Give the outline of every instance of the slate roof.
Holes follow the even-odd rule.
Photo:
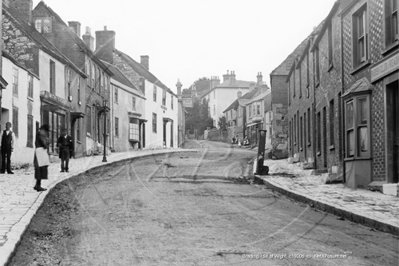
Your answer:
[[[49,54],[62,63],[67,65],[70,67],[82,76],[87,77],[87,75],[82,71],[71,61],[59,50],[54,46],[45,38],[32,26],[27,23],[24,19],[21,14],[3,4],[3,10],[18,27],[22,31],[30,38],[34,41],[37,47],[42,50]]]
[[[102,61],[113,74],[112,78],[128,87],[132,88],[136,94],[140,95],[141,97],[145,98],[145,97],[142,92],[137,89],[134,84],[130,82],[128,78],[115,66],[105,61]]]
[[[249,101],[248,101],[247,105],[248,104],[261,100],[267,96],[267,95],[271,93],[271,92],[270,88],[269,90],[262,92],[258,95],[253,98]]]
[[[137,62],[128,55],[116,49],[114,49],[115,54],[116,53],[124,60],[129,64],[129,66],[133,68],[135,72],[136,72],[141,76],[145,78],[152,83],[166,90],[170,93],[177,97],[177,95],[172,91],[157,78],[148,70],[143,66],[139,63]]]
[[[223,112],[224,113],[230,110],[237,110],[239,104],[238,103],[238,99],[236,99],[230,106],[226,108]]]
[[[93,52],[79,36],[72,30],[70,28],[61,18],[60,16],[47,5],[42,1],[40,1],[37,6],[36,6],[32,12],[42,7],[48,10],[49,14],[54,18],[56,19],[60,26],[62,26],[64,32],[66,32],[75,42],[82,51],[83,52],[109,75],[112,75],[112,72],[108,70],[106,66],[103,63]]]

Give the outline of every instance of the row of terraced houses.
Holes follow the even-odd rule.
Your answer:
[[[337,0],[328,15],[303,42],[301,52],[295,59],[287,76],[288,92],[288,149],[290,156],[300,161],[309,163],[316,169],[328,172],[331,179],[343,180],[350,188],[364,187],[383,188],[393,185],[397,187],[399,171],[399,75],[398,0]]]
[[[56,142],[62,128],[66,128],[73,138],[75,157],[94,155],[102,152],[105,138],[107,151],[126,151],[145,148],[175,148],[184,140],[184,117],[182,113],[181,98],[153,75],[149,70],[149,56],[141,56],[139,63],[115,47],[115,32],[106,28],[95,32],[95,38],[91,33],[91,29],[86,27],[85,33],[81,36],[81,24],[77,21],[64,22],[58,14],[42,1],[34,9],[32,0],[2,0],[1,30],[2,34],[1,86],[1,126],[3,130],[7,121],[11,122],[16,138],[13,163],[32,163],[35,133],[41,124],[50,124],[50,153],[57,155]]]

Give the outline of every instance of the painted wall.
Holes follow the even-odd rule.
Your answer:
[[[35,76],[33,76],[33,98],[28,97],[28,76],[30,72],[23,68],[15,64],[10,60],[8,58],[2,57],[3,63],[3,67],[2,76],[8,83],[7,89],[3,90],[2,105],[1,130],[5,130],[5,123],[9,121],[12,123],[13,119],[13,107],[18,108],[18,135],[16,136],[14,150],[10,162],[19,164],[24,163],[33,164],[34,146],[34,142],[37,129],[36,126],[36,122],[40,122],[40,84],[39,79]],[[28,130],[27,132],[28,115],[33,116],[33,146],[27,148]],[[13,95],[13,86],[12,82],[13,68],[18,69],[18,95]],[[12,129],[16,128],[16,125],[13,125]]]

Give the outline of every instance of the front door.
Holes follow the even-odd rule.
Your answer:
[[[399,182],[399,88],[399,84],[398,80],[397,80],[387,85],[387,117],[388,151],[388,183],[395,183]]]

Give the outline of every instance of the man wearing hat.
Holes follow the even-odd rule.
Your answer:
[[[73,152],[73,144],[71,136],[70,137],[67,133],[67,129],[66,128],[62,128],[61,132],[61,136],[59,137],[57,142],[57,146],[59,149],[59,157],[61,160],[61,172],[68,172],[69,170],[69,160],[71,156],[72,158]]]
[[[14,149],[14,147],[15,139],[14,134],[11,129],[12,124],[9,122],[6,123],[6,128],[0,135],[0,141],[1,149],[0,147],[2,159],[2,165],[0,173],[5,173],[6,167],[7,169],[7,173],[9,174],[13,174],[12,170],[11,169],[11,155]]]

